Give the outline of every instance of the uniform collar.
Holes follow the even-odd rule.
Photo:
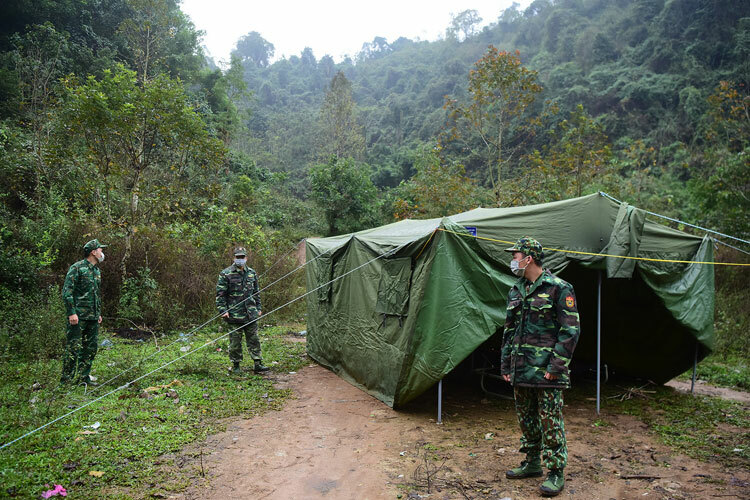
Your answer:
[[[517,282],[516,286],[524,297],[528,296],[540,286],[543,282],[547,282],[551,276],[551,275],[547,269],[544,269],[542,273],[536,281],[532,283],[524,277],[520,278]]]

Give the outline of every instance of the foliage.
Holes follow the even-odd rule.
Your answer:
[[[62,353],[65,326],[64,322],[65,312],[62,301],[60,287],[53,285],[46,289],[25,292],[22,300],[18,300],[19,294],[10,294],[5,292],[5,287],[0,288],[0,359],[44,360],[59,359]]]
[[[561,121],[558,126],[549,132],[555,137],[540,153],[537,149],[525,158],[529,166],[524,168],[508,189],[511,204],[519,205],[566,199],[581,196],[587,188],[596,183],[603,188],[606,177],[612,173],[612,154],[608,140],[601,127],[585,111],[580,104],[575,111],[571,112],[569,119]]]
[[[147,267],[138,269],[134,276],[129,277],[125,279],[121,287],[119,298],[119,305],[117,314],[121,318],[135,322],[142,319],[148,324],[153,322],[155,313],[155,293],[158,288],[158,284],[151,275],[151,270]]]
[[[138,84],[135,72],[120,66],[114,71],[105,70],[102,80],[91,76],[82,84],[69,79],[66,112],[70,131],[80,138],[93,165],[89,202],[108,226],[120,228],[124,233],[126,250],[121,261],[121,272],[125,278],[132,239],[139,227],[177,216],[182,216],[197,208],[181,195],[189,189],[208,194],[214,190],[215,174],[223,161],[224,153],[221,143],[207,134],[203,120],[192,108],[179,82],[162,74]]]
[[[475,63],[475,68],[469,72],[468,102],[462,105],[456,100],[447,97],[445,107],[448,111],[449,123],[449,131],[443,142],[444,143],[464,138],[464,152],[481,157],[498,203],[505,201],[501,193],[502,182],[506,180],[513,157],[517,155],[522,143],[521,135],[526,111],[543,88],[537,83],[537,73],[524,67],[521,63],[519,52],[512,54],[490,46],[484,56]],[[465,137],[477,134],[479,141],[466,140]]]
[[[155,352],[152,343],[137,343],[103,335],[112,346],[100,348],[92,369],[102,382],[135,365],[134,369],[126,374],[127,380],[132,380],[184,354],[179,347],[188,347],[190,355],[38,433],[5,448],[0,456],[0,466],[4,472],[3,493],[25,498],[38,497],[48,483],[64,484],[69,492],[79,498],[100,498],[119,494],[138,497],[161,496],[186,486],[187,474],[183,475],[168,456],[191,443],[201,442],[210,434],[224,429],[223,418],[241,415],[245,418],[279,408],[290,395],[289,391],[275,389],[271,381],[259,376],[232,378],[226,375],[228,342],[224,339],[199,351],[198,347],[219,336],[214,332],[198,332],[186,342],[178,342],[139,365],[138,361]],[[85,394],[82,386],[68,391],[56,386],[61,368],[59,362],[23,362],[4,358],[1,362],[4,376],[0,386],[0,440],[4,443],[69,411],[68,405],[77,408],[125,381],[123,377],[114,380],[110,386]],[[304,344],[284,340],[285,327],[260,330],[265,361],[276,371],[296,371],[305,364]],[[94,431],[83,428],[101,421],[101,427]],[[177,338],[163,338],[159,344],[163,346]],[[103,472],[101,478],[90,475],[91,470]]]
[[[321,108],[320,115],[320,154],[322,158],[328,158],[332,156],[343,159],[349,157],[357,159],[361,158],[364,150],[364,139],[355,114],[355,104],[352,98],[351,85],[344,73],[339,71],[332,79]]]
[[[750,223],[747,216],[750,209],[750,93],[745,85],[721,81],[714,94],[708,97],[710,122],[706,135],[708,147],[705,154],[704,171],[694,177],[691,187],[703,213],[701,221],[722,231],[744,238],[750,236]]]
[[[474,180],[467,177],[463,165],[456,163],[445,164],[441,162],[438,150],[421,150],[414,162],[417,173],[408,181],[401,184],[398,189],[399,194],[393,203],[393,215],[397,220],[408,218],[425,218],[442,217],[465,211],[486,203],[491,203],[492,197],[476,184]]]
[[[366,228],[374,217],[373,206],[377,192],[370,179],[368,166],[355,162],[352,158],[343,159],[332,157],[327,164],[320,164],[313,167],[310,172],[312,197],[324,213],[328,226],[328,234],[333,235],[352,232]]]

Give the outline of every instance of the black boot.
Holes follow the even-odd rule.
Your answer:
[[[231,375],[238,376],[242,374],[240,367],[240,363],[238,362],[233,362],[233,366],[232,367],[229,371]]]
[[[254,372],[256,373],[260,373],[264,372],[269,371],[269,368],[263,365],[262,360],[255,360],[254,365]]]

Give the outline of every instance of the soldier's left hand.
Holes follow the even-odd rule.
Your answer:
[[[258,311],[258,315],[261,316],[262,316],[263,312],[262,314],[262,311]]]
[[[555,380],[559,377],[557,375],[546,372],[544,376],[545,379],[550,380]]]
[[[101,324],[102,320],[102,316],[99,316],[98,321],[99,324]]]

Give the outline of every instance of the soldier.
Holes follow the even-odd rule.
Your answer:
[[[236,375],[241,374],[240,363],[243,359],[242,350],[242,341],[243,331],[250,356],[254,361],[254,369],[256,373],[268,371],[270,369],[262,364],[261,348],[257,333],[258,329],[257,319],[262,315],[261,302],[257,277],[255,271],[247,266],[247,253],[244,247],[235,247],[234,252],[234,263],[220,272],[216,289],[216,306],[222,317],[230,324],[230,329],[237,329],[230,334],[230,342],[229,353],[232,363],[231,374]]]
[[[103,248],[107,247],[95,239],[86,243],[83,248],[84,259],[72,264],[67,272],[62,291],[62,296],[68,318],[66,333],[66,351],[63,363],[61,383],[92,383],[90,376],[91,366],[97,350],[98,325],[102,322],[100,289],[101,277],[98,264],[104,260]]]
[[[579,335],[579,319],[575,295],[571,285],[542,268],[543,252],[541,244],[533,238],[523,237],[505,251],[512,252],[511,271],[520,278],[509,291],[502,351],[501,368],[502,378],[513,385],[516,410],[522,434],[520,451],[527,453],[521,465],[506,472],[506,477],[512,479],[543,476],[540,453],[545,466],[550,470],[547,478],[539,488],[544,496],[557,496],[564,488],[564,468],[567,462],[567,448],[562,411],[563,407],[562,389],[569,387],[569,366]]]

